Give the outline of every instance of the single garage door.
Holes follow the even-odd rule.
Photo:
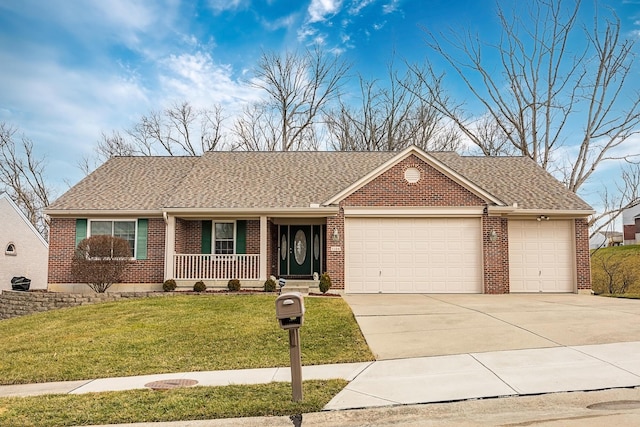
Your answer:
[[[574,292],[574,281],[575,261],[573,220],[553,220],[547,221],[525,220],[509,220],[509,262],[510,292]]]
[[[481,231],[479,218],[345,218],[345,267],[346,291],[352,293],[478,293],[482,291]]]

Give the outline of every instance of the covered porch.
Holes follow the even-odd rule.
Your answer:
[[[295,280],[309,280],[326,270],[327,208],[316,208],[313,216],[293,212],[281,213],[276,216],[261,215],[257,216],[210,213],[187,214],[183,213],[165,213],[166,232],[165,239],[165,279],[173,279],[186,285],[201,280],[209,286],[226,286],[229,279],[239,279],[245,287],[261,287],[270,276]],[[333,208],[329,213],[336,213]]]

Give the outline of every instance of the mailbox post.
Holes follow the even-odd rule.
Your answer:
[[[284,330],[288,330],[289,334],[290,362],[291,367],[292,397],[294,402],[303,401],[302,380],[302,372],[299,328],[303,325],[305,308],[302,294],[297,292],[289,293],[281,294],[276,300],[276,314],[280,327]]]

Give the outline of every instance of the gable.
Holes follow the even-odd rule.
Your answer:
[[[6,245],[12,242],[20,247],[24,250],[25,246],[34,249],[34,245],[43,248],[48,248],[48,244],[45,240],[15,204],[5,193],[0,196],[0,218],[3,218],[0,222],[0,249],[4,252]]]
[[[373,207],[396,206],[402,207],[409,206],[413,207],[424,206],[432,207],[449,206],[484,206],[488,202],[455,181],[415,154],[411,154],[353,192],[344,199],[344,206],[369,206]]]
[[[368,175],[357,181],[324,203],[327,205],[338,203],[385,172],[410,158],[414,158],[410,162],[429,166],[428,170],[440,172],[438,174],[430,176],[439,178],[448,177],[450,181],[457,183],[459,187],[463,187],[487,203],[503,206],[504,204],[501,200],[461,174],[450,168],[445,161],[443,162],[414,146],[410,146],[376,169],[371,171]],[[459,157],[456,153],[442,153],[446,159]],[[406,168],[411,167],[410,164],[403,169],[403,174]],[[417,176],[419,173],[414,170],[413,174]]]

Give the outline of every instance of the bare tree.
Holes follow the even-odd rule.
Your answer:
[[[121,238],[108,235],[96,235],[85,239],[80,242],[72,260],[71,273],[74,280],[81,283],[87,283],[88,286],[97,293],[104,293],[112,284],[120,281],[129,262],[131,255],[131,249],[128,242]]]
[[[122,133],[114,129],[110,134],[102,132],[95,151],[95,159],[84,158],[79,167],[87,174],[97,165],[114,156],[142,156],[165,155],[173,156],[178,155],[197,156],[207,151],[219,149],[225,145],[225,135],[223,131],[223,124],[225,117],[221,106],[217,105],[210,109],[196,109],[187,101],[175,104],[162,111],[152,111],[147,115],[143,115],[137,123]]]
[[[43,212],[44,207],[48,206],[52,193],[50,186],[46,184],[44,158],[38,158],[33,151],[33,142],[24,135],[17,137],[17,129],[3,122],[0,122],[0,189],[4,188],[8,195],[16,204],[43,237],[48,240],[49,221]]]
[[[463,133],[488,156],[512,151],[531,158],[547,170],[564,176],[567,188],[577,193],[604,162],[615,160],[631,160],[633,155],[616,150],[640,130],[640,95],[629,86],[632,75],[634,41],[622,38],[619,19],[611,12],[604,20],[597,12],[591,25],[579,23],[580,2],[564,2],[560,0],[534,0],[515,6],[510,14],[498,6],[497,15],[501,24],[502,36],[497,44],[485,43],[476,35],[464,31],[450,36],[425,31],[428,46],[448,64],[467,89],[469,99],[483,107],[480,113],[494,121],[500,139],[508,142],[497,146],[475,127],[477,114],[467,108],[466,104],[435,98],[434,106],[458,126]],[[430,69],[428,74],[416,69],[416,75],[427,83],[443,76]],[[569,46],[570,41],[579,37],[584,41],[584,49],[575,53]],[[576,153],[561,155],[559,148],[579,142]]]
[[[249,83],[254,87],[265,92],[266,98],[260,103],[245,109],[245,114],[236,122],[235,131],[238,137],[238,149],[245,149],[278,149],[285,151],[311,148],[318,145],[318,138],[315,132],[323,111],[334,100],[338,97],[345,76],[350,66],[338,56],[326,53],[317,44],[313,49],[309,49],[302,53],[294,52],[287,52],[283,55],[271,52],[264,52],[258,62],[254,72],[254,77]]]
[[[604,231],[614,232],[613,227],[622,214],[624,210],[640,204],[640,166],[636,164],[628,164],[621,170],[621,182],[617,182],[613,184],[614,188],[610,189],[604,185],[600,191],[599,198],[602,205],[597,213],[593,215],[590,222],[591,232],[591,236]]]
[[[281,140],[280,134],[281,130],[276,119],[274,112],[264,103],[259,103],[255,103],[244,106],[242,115],[235,120],[234,131],[236,138],[232,146],[233,149],[237,149],[249,151],[277,151]]]
[[[436,91],[439,96],[444,97],[439,85],[426,86],[423,80],[408,72],[400,77],[392,61],[388,67],[388,81],[366,80],[360,75],[360,106],[354,107],[341,100],[339,108],[326,114],[325,119],[329,131],[332,137],[331,147],[338,150],[374,151],[389,151],[400,150],[410,145],[414,144],[426,150],[443,150],[456,151],[460,146],[460,134],[439,111],[431,106],[433,94],[428,91]]]

